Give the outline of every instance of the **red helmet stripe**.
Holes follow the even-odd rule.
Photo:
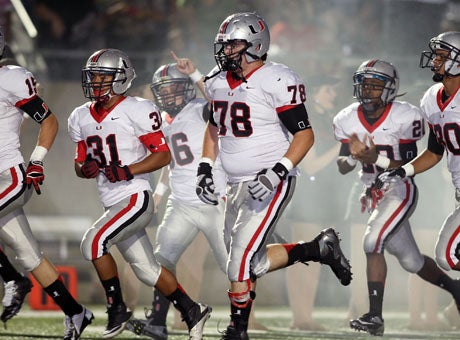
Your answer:
[[[259,28],[260,26],[260,31],[263,31],[265,28],[264,22],[262,20],[258,20]]]
[[[105,51],[107,51],[107,49],[103,49],[101,50],[100,50],[98,54],[94,55],[91,60],[91,62],[97,62],[98,60]]]
[[[376,59],[372,59],[374,60],[370,60],[366,66],[367,67],[372,67],[376,64],[378,60]]]
[[[161,77],[163,77],[167,76],[168,72],[169,65],[164,65],[166,66],[162,69],[161,73]]]
[[[227,27],[230,21],[231,20],[226,20],[228,21],[223,22],[220,28],[219,34],[220,33],[225,33]]]

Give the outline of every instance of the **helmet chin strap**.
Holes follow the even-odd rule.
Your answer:
[[[442,82],[443,78],[444,80],[444,75],[443,75],[439,73],[434,73],[432,77],[432,80],[435,82]]]
[[[111,93],[111,89],[108,89],[106,93],[98,96],[99,97],[95,100],[99,103],[102,104],[104,104],[110,101],[113,97],[113,95]]]

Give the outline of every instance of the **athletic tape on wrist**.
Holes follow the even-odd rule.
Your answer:
[[[377,157],[377,160],[375,161],[375,165],[383,169],[388,169],[390,165],[390,159],[387,157],[379,154]]]
[[[358,161],[351,156],[353,155],[349,155],[346,159],[346,161],[350,166],[354,166],[356,165]]]
[[[214,163],[215,162],[211,159],[207,157],[202,157],[200,161],[201,162],[207,163],[208,164],[212,167]]]
[[[194,72],[189,75],[189,78],[193,81],[191,82],[196,83],[202,79],[203,77],[202,73],[201,73],[197,68]]]
[[[279,162],[280,163],[286,168],[288,172],[292,170],[294,166],[291,160],[290,161],[287,157],[283,157]]]
[[[36,146],[31,155],[30,160],[33,161],[43,161],[48,151],[45,147],[40,146]]]
[[[405,171],[406,172],[406,176],[413,176],[415,175],[415,171],[414,166],[410,163],[408,163],[402,166],[402,167]]]

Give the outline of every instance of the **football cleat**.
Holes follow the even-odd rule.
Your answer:
[[[131,311],[129,311],[124,303],[120,303],[119,305],[113,306],[107,310],[108,317],[108,321],[106,329],[103,333],[103,338],[112,338],[121,333],[125,328],[127,323],[133,314]]]
[[[384,321],[382,317],[378,315],[372,315],[367,313],[357,319],[350,320],[350,328],[360,331],[365,331],[372,335],[377,336],[382,336],[384,332]]]
[[[138,335],[144,335],[152,338],[158,340],[166,340],[168,336],[167,328],[166,325],[158,325],[154,324],[154,314],[152,309],[145,309],[145,314],[146,318],[145,320],[137,319],[130,319],[126,325],[126,329]]]
[[[199,303],[198,303],[188,311],[186,316],[183,316],[183,319],[186,323],[188,327],[189,331],[189,340],[202,340],[203,331],[205,323],[209,318],[212,311],[212,307]]]
[[[64,340],[73,340],[75,339],[75,335],[76,333],[75,328],[72,322],[71,317],[66,315],[64,321],[64,325],[65,329],[64,334]]]
[[[28,277],[22,277],[22,279],[15,281],[9,281],[4,284],[4,296],[2,301],[3,307],[3,311],[0,317],[0,320],[6,323],[10,319],[16,315],[17,315],[21,308],[27,294],[31,291],[32,283]]]
[[[80,339],[80,336],[86,327],[91,323],[94,318],[94,316],[92,312],[86,308],[87,307],[82,306],[83,309],[81,313],[71,316],[66,316],[64,322],[65,329],[64,340],[75,340]]]
[[[247,332],[244,330],[238,331],[240,330],[238,330],[232,326],[228,326],[227,328],[222,334],[221,340],[249,340],[249,338]]]
[[[333,228],[328,228],[321,231],[321,233],[314,239],[318,242],[320,255],[319,261],[320,263],[329,265],[336,276],[340,280],[341,284],[345,286],[349,285],[352,279],[351,267],[348,260],[343,253],[340,247],[340,240],[337,234]]]

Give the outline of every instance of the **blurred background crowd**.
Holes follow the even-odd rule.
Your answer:
[[[91,280],[84,268],[89,268],[79,253],[78,246],[81,235],[101,211],[94,184],[77,179],[73,170],[73,145],[66,132],[67,118],[71,110],[85,101],[81,88],[81,70],[91,52],[106,47],[123,49],[131,57],[138,75],[133,91],[145,89],[158,65],[173,62],[168,51],[173,50],[178,56],[191,58],[203,74],[215,67],[213,42],[219,26],[223,19],[233,12],[256,11],[267,21],[272,35],[268,59],[288,65],[304,77],[307,87],[307,106],[317,137],[318,153],[330,152],[321,170],[304,168],[304,179],[309,189],[297,189],[296,200],[279,229],[283,237],[290,238],[289,219],[296,221],[296,211],[318,199],[322,207],[311,210],[312,221],[334,224],[342,233],[346,250],[362,252],[361,242],[348,236],[351,220],[363,223],[368,215],[360,216],[359,208],[348,204],[357,198],[348,194],[358,178],[356,173],[346,176],[340,176],[334,163],[339,151],[332,133],[332,116],[353,101],[352,74],[363,60],[377,58],[392,62],[400,70],[402,99],[417,105],[424,91],[432,84],[428,72],[418,67],[421,50],[426,50],[430,38],[448,30],[460,30],[460,0],[235,0],[231,1],[201,0],[0,0],[0,24],[5,32],[12,56],[36,75],[44,98],[60,121],[61,127],[56,144],[46,161],[46,182],[41,199],[32,199],[26,207],[26,212],[44,226],[43,242],[49,243],[57,258],[54,262],[73,263],[79,267],[82,282]],[[433,188],[429,176],[444,177],[444,163],[437,169],[417,177],[420,190],[419,207],[412,218],[414,234],[423,234],[417,230],[432,230],[427,239],[433,238],[453,204],[453,191],[449,182],[445,180],[445,186]],[[283,273],[266,276],[258,287],[259,295],[268,295],[267,299],[258,299],[258,304],[287,304],[287,293],[278,289],[285,286]],[[386,302],[407,309],[407,288],[407,274],[395,264],[392,268]],[[325,273],[321,275],[320,288],[330,285],[335,294],[329,295],[330,289],[321,289],[316,296],[317,304],[326,306],[347,305],[350,292],[344,288],[336,291],[336,280]],[[210,287],[205,287],[206,294],[214,296],[216,302],[226,303],[226,283],[210,256],[207,282],[216,282]],[[334,92],[331,105],[321,110],[315,107],[320,99],[316,97],[320,85],[332,85]],[[35,142],[27,131],[38,128],[33,124],[25,124],[22,139],[24,154],[29,154]],[[150,300],[150,291],[146,289],[146,302]],[[319,218],[315,214],[328,216]]]

